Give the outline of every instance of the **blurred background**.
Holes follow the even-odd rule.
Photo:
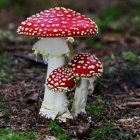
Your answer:
[[[88,115],[92,116],[93,122],[96,122],[96,125],[93,125],[86,137],[95,137],[94,132],[96,133],[99,131],[97,138],[102,139],[109,131],[116,140],[127,137],[128,139],[135,138],[140,133],[136,131],[140,126],[140,124],[135,121],[132,123],[133,127],[127,127],[127,125],[120,125],[120,130],[113,129],[113,131],[105,127],[102,128],[102,124],[108,124],[109,121],[118,124],[118,120],[122,118],[134,117],[140,115],[140,40],[140,0],[66,0],[62,1],[58,0],[0,0],[0,97],[0,114],[2,111],[4,115],[0,119],[0,125],[10,124],[11,125],[16,125],[14,129],[37,130],[31,125],[36,123],[41,124],[45,123],[37,119],[38,109],[38,105],[41,104],[39,97],[43,97],[45,74],[46,76],[46,66],[40,60],[40,63],[36,63],[34,57],[31,62],[31,59],[33,55],[32,46],[37,40],[36,38],[22,36],[18,35],[16,31],[21,22],[25,20],[33,14],[53,7],[60,6],[72,9],[85,15],[95,21],[99,29],[98,36],[75,38],[75,42],[72,46],[79,52],[88,52],[97,56],[103,64],[104,68],[104,72],[102,78],[98,81],[93,95],[93,90],[92,88],[88,98],[88,104],[87,109]],[[124,103],[125,103],[127,108],[121,108]],[[130,100],[133,104],[127,104]],[[25,124],[31,124],[30,128]],[[26,127],[21,127],[24,123]],[[82,118],[79,122],[85,119]],[[76,127],[78,127],[78,123]]]
[[[93,19],[97,24],[99,28],[99,34],[95,37],[78,38],[77,41],[80,40],[79,45],[79,51],[83,51],[80,49],[85,49],[88,51],[92,52],[97,49],[101,51],[97,53],[111,53],[113,47],[117,45],[116,49],[119,50],[127,49],[129,51],[136,51],[138,45],[140,45],[139,43],[140,15],[140,9],[139,11],[140,1],[138,0],[127,0],[123,1],[117,0],[79,0],[67,0],[63,2],[58,1],[46,0],[0,0],[0,52],[2,52],[4,47],[6,49],[5,45],[7,44],[12,46],[17,47],[20,49],[19,46],[20,45],[31,43],[34,40],[29,37],[28,38],[21,36],[17,35],[16,31],[21,22],[31,15],[46,9],[57,6],[61,6],[75,10]],[[107,52],[102,52],[102,48],[103,49],[107,48]],[[140,53],[140,51],[138,48],[137,53]],[[14,49],[11,46],[10,49]],[[90,48],[93,46],[95,48]]]
[[[104,60],[105,66],[105,71],[108,64],[108,62],[113,64],[113,68],[110,68],[113,73],[117,73],[114,67],[114,63],[116,63],[116,61],[120,61],[128,63],[135,65],[135,62],[139,64],[140,46],[140,31],[139,33],[140,27],[140,0],[127,0],[123,1],[117,0],[67,0],[63,1],[41,0],[0,0],[0,53],[3,60],[3,55],[10,54],[14,52],[20,52],[27,55],[27,56],[32,54],[31,48],[37,39],[30,37],[26,37],[18,35],[16,31],[21,22],[25,20],[32,15],[43,10],[48,9],[52,7],[58,6],[62,6],[68,8],[70,8],[83,14],[95,21],[99,28],[99,34],[93,37],[88,37],[76,38],[74,45],[75,49],[79,52],[84,52],[95,53],[99,57]]]

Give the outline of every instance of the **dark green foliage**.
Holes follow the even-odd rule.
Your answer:
[[[57,140],[69,140],[69,136],[67,132],[59,125],[57,124],[56,120],[51,120],[53,121],[50,121],[48,128],[49,128],[49,132],[53,132],[56,133]]]
[[[93,103],[89,103],[91,104],[87,104],[86,109],[87,113],[93,118],[95,119],[100,116],[102,112],[103,112],[102,107],[97,104]]]
[[[49,130],[59,133],[59,132],[63,131],[61,127],[59,126],[55,120],[53,121],[54,120],[50,121],[49,126],[48,125]]]
[[[8,119],[9,119],[9,118],[11,114],[9,107],[5,101],[4,103],[4,101],[1,97],[0,99],[0,116],[5,118]]]
[[[6,60],[10,55],[10,53],[6,52],[0,55],[0,64],[2,64],[6,62]]]
[[[117,19],[119,16],[121,12],[119,7],[117,5],[113,5],[111,6],[107,9],[105,10],[101,16],[101,18],[100,16],[97,20],[96,18],[96,22],[99,28],[99,32],[102,31],[103,31],[108,27],[110,23],[116,20],[117,20]]]
[[[137,57],[133,52],[129,51],[126,51],[122,53],[123,58],[126,60],[130,61],[132,63],[136,63]]]
[[[112,21],[117,19],[119,17],[120,13],[120,9],[117,5],[113,5],[111,6],[106,10],[102,16],[102,18],[103,16],[106,23],[112,22]]]
[[[54,2],[56,1],[46,0],[33,0],[35,1],[27,0],[0,0],[0,7],[4,7],[9,8],[11,5],[12,3],[13,10],[19,14],[22,15],[26,15],[24,16],[41,11],[42,9],[46,9],[56,6],[63,6],[67,8],[71,8],[74,9],[75,5],[73,1],[72,0],[68,0],[65,2],[58,1]]]
[[[10,2],[10,0],[0,0],[0,7],[4,7],[8,5]]]
[[[104,140],[108,140],[109,138],[108,137],[112,130],[111,126],[105,124],[105,125],[100,126],[99,128],[93,129],[91,130],[90,135],[91,139],[94,140],[102,140],[100,139]]]
[[[59,133],[57,136],[57,140],[69,140],[70,139],[68,134],[65,132],[61,132],[63,133]]]
[[[33,140],[37,139],[37,133],[35,132],[27,132],[29,133],[25,132],[20,132],[9,129],[0,129],[0,140]]]
[[[10,53],[6,52],[5,52],[1,54],[0,57],[0,83],[3,82],[14,82],[16,78],[16,74],[14,70],[13,71],[10,65],[8,60],[10,56]]]

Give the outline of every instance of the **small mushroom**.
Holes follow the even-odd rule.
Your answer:
[[[93,55],[86,53],[83,53],[75,55],[75,57],[70,61],[68,65],[73,71],[76,77],[81,79],[80,84],[80,85],[76,87],[76,89],[73,103],[72,108],[72,114],[75,116],[82,112],[85,112],[85,107],[86,105],[88,92],[89,78],[93,77],[97,78],[96,77],[102,76],[101,75],[103,71],[103,68],[101,63],[98,59],[98,58]]]
[[[37,54],[41,54],[43,57],[45,62],[48,62],[47,73],[46,79],[48,78],[50,73],[55,69],[61,67],[65,65],[65,56],[71,54],[74,52],[72,47],[70,44],[71,41],[73,41],[72,37],[88,36],[96,34],[98,31],[96,24],[89,18],[74,11],[70,9],[68,9],[61,7],[56,7],[48,10],[45,10],[30,17],[25,21],[21,23],[21,25],[18,29],[17,31],[19,34],[29,36],[41,38],[33,47],[34,52],[37,56]],[[45,90],[44,97],[41,108],[39,113],[46,117],[47,118],[54,118],[54,107],[55,97],[53,93],[53,91],[49,90],[47,86],[45,86]],[[49,115],[52,114],[52,116]]]
[[[72,116],[71,116],[69,111],[67,107],[69,102],[68,103],[67,97],[65,93],[66,92],[68,92],[74,89],[75,88],[75,84],[74,73],[72,71],[65,68],[60,68],[53,70],[49,76],[46,82],[46,86],[47,85],[49,89],[54,91],[55,92],[51,94],[55,94],[54,110],[55,116],[58,116],[61,121],[65,122],[66,120],[66,118],[72,118]]]

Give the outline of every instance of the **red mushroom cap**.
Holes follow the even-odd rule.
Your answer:
[[[65,92],[73,90],[75,88],[75,84],[74,73],[72,71],[65,68],[60,68],[53,70],[49,76],[49,77],[46,82],[47,85],[51,90],[56,91],[63,91]]]
[[[68,9],[61,7],[57,7],[47,10],[43,11],[32,16],[28,18],[27,19],[26,21],[22,22],[20,27],[19,27],[17,32],[20,34],[29,36],[44,37],[65,37],[84,36],[93,35],[97,33],[97,25],[89,18],[85,17],[85,16],[70,9]]]
[[[103,72],[103,68],[101,63],[96,56],[86,53],[83,53],[75,55],[73,59],[69,62],[68,66],[72,69],[75,75],[75,76],[83,78],[89,78],[93,76],[101,76],[102,72]]]

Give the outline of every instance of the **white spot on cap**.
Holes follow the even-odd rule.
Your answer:
[[[29,29],[30,28],[25,28],[25,31],[28,31]]]
[[[57,86],[59,85],[59,84],[58,82],[53,85]]]
[[[77,68],[80,68],[82,66],[78,65]]]
[[[20,24],[24,25],[27,23],[25,22],[23,22]]]
[[[43,31],[43,29],[39,29],[39,31]]]
[[[57,32],[59,30],[55,29],[54,28],[53,32]]]
[[[29,22],[29,23],[26,24],[30,26],[33,24]]]
[[[79,63],[83,64],[85,62],[82,60],[77,63]]]
[[[40,25],[43,27],[46,25],[42,24]]]
[[[56,24],[57,28],[59,25],[60,24]]]
[[[67,15],[67,17],[71,17],[73,15]]]
[[[53,24],[52,23],[52,27],[55,27],[57,25]]]
[[[65,83],[60,83],[60,85],[65,85]]]
[[[94,68],[96,67],[92,65],[92,66],[87,67],[90,69],[90,68]]]

